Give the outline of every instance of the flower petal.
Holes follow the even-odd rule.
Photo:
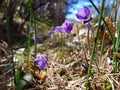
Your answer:
[[[40,69],[41,70],[43,70],[47,64],[47,58],[45,56],[39,55],[38,55],[35,60],[34,60],[36,64]]]
[[[55,26],[57,27],[54,27],[51,29],[57,32],[64,32],[64,31],[63,27],[59,26]]]
[[[77,14],[76,12],[76,17],[82,21],[89,21],[91,19],[91,15],[90,10],[87,6],[82,7],[84,8],[79,8]]]

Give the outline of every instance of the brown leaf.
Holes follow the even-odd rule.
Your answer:
[[[107,23],[111,33],[113,36],[115,33],[115,27],[113,26],[113,22],[107,17],[106,16],[105,20]]]
[[[42,80],[46,78],[47,77],[47,73],[44,71],[35,71],[35,75],[38,79]]]
[[[98,35],[98,40],[102,41],[104,32],[104,25],[101,25]]]
[[[120,59],[120,53],[116,52],[114,53],[118,59],[119,57]]]
[[[101,25],[98,35],[98,40],[101,42],[103,38],[105,27],[104,25]],[[110,41],[109,36],[105,31],[105,40],[104,41],[105,45],[109,43]]]
[[[38,70],[34,71],[33,69],[29,69],[35,76],[37,79],[42,80],[46,78],[47,77],[47,73],[44,71],[40,71]]]
[[[112,21],[107,17],[106,16],[105,20],[107,23],[109,28],[112,35],[113,37],[115,33],[115,27],[113,25]],[[102,41],[104,33],[105,27],[104,23],[103,25],[101,25],[98,35],[98,40],[101,41]],[[110,42],[109,35],[109,33],[107,32],[105,32],[105,39],[104,43],[107,44]]]

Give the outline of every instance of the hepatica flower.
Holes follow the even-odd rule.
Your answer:
[[[36,41],[38,43],[40,43],[40,36],[38,35],[36,35]],[[34,40],[35,40],[35,35],[33,34],[32,33],[31,39]]]
[[[30,27],[30,32],[32,41],[33,40],[35,40],[34,28],[32,27]],[[40,43],[40,39],[41,39],[39,35],[36,35],[36,42],[39,43]]]
[[[48,30],[47,37],[51,37],[52,33],[53,32],[49,31]]]
[[[46,57],[42,55],[38,55],[35,60],[34,60],[36,65],[38,66],[40,70],[43,70],[47,65],[47,61],[48,61]]]
[[[34,31],[33,27],[30,27],[30,33],[34,33]]]
[[[73,25],[69,20],[65,20],[65,22],[60,26],[52,27],[52,31],[53,30],[57,32],[64,32],[68,33],[72,31],[73,27]]]
[[[86,6],[82,7],[84,8],[79,8],[77,13],[76,16],[79,20],[86,22],[89,22],[87,21],[91,20],[91,14],[90,9]]]

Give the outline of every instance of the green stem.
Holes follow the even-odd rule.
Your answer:
[[[116,22],[118,10],[119,9],[119,5],[120,4],[116,3],[115,8],[115,17],[114,18],[115,22]],[[116,2],[117,2],[117,1],[116,0]]]
[[[113,66],[115,74],[117,71],[117,66],[118,68],[117,63],[117,58],[115,54],[116,53],[117,53],[119,48],[120,42],[120,38],[119,40],[120,36],[120,20],[118,23],[118,34],[117,32],[118,36],[116,40],[113,41],[116,41],[113,46]]]
[[[87,45],[88,43],[87,47],[88,45],[88,50],[90,50],[90,36],[89,38],[90,30],[90,23],[88,23],[89,25],[87,35]]]
[[[108,25],[103,17],[101,17],[105,25],[106,26],[111,38],[112,42],[114,42],[113,39],[113,37],[109,28]],[[100,13],[98,9],[95,4],[94,4],[92,0],[89,0],[94,7],[98,13],[99,15]]]
[[[36,42],[37,44],[36,39],[36,24],[34,15],[33,6],[33,1],[31,0],[29,0],[30,8],[30,26],[34,25],[34,37],[35,41],[34,39],[34,45],[35,55],[34,56],[36,57],[37,46]],[[30,64],[30,31],[29,31],[28,44],[28,64]],[[34,72],[35,74],[35,69]],[[35,65],[35,64],[34,63],[34,65]]]
[[[36,38],[37,32],[36,27],[36,23],[34,15],[33,14],[33,18],[34,28],[34,33],[35,37],[34,44],[35,53],[35,57],[36,57],[37,49],[37,43]]]
[[[101,65],[102,56],[104,47],[104,43],[106,34],[105,35],[106,30],[105,28],[103,36],[102,43],[100,51],[100,55],[99,66]]]
[[[31,41],[30,40],[31,36],[30,33],[30,29],[28,32],[28,41],[27,45],[28,53],[27,66],[27,68],[30,64],[30,45]],[[32,16],[33,18],[32,13],[32,9],[31,0],[29,0],[30,8],[30,26],[32,26]]]
[[[95,40],[93,46],[92,52],[90,58],[90,64],[89,64],[87,77],[86,84],[86,90],[87,90],[89,81],[89,79],[91,72],[91,67],[94,55],[95,50],[97,43],[98,35],[101,23],[102,19],[102,15],[104,7],[105,0],[102,0],[102,7],[101,7],[99,19],[98,26],[96,33]]]
[[[118,32],[117,33],[118,34],[118,37],[117,38],[114,38],[114,44],[113,44],[113,68],[114,70],[113,71],[116,73],[117,72],[117,68],[118,66],[117,66],[117,58],[116,56],[115,53],[117,53],[119,48],[119,45],[120,45],[120,39],[119,38],[120,38],[120,25],[119,24],[120,24],[120,21],[118,22]],[[119,7],[119,5],[116,3],[116,8],[115,8],[115,16],[114,19],[116,23],[117,13],[118,11],[117,11]],[[115,24],[115,27],[116,27],[116,24]],[[115,28],[115,31],[116,31],[116,28]]]
[[[33,7],[32,9],[33,4],[32,0],[30,0],[30,7],[31,5],[30,9],[31,8],[30,12],[31,16],[32,21],[33,19],[34,31],[34,39],[35,37],[34,44],[35,56],[36,58],[37,47],[36,34],[37,34],[36,30],[37,32],[36,27],[36,22],[34,14]]]

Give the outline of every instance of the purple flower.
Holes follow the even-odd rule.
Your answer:
[[[79,8],[77,13],[76,16],[79,20],[86,22],[89,22],[87,21],[91,20],[91,14],[90,9],[86,6],[82,7],[84,8]]]
[[[34,60],[36,65],[38,66],[40,70],[43,70],[47,65],[47,61],[48,61],[46,57],[41,55],[37,55],[36,59]]]
[[[47,36],[50,37],[51,37],[52,33],[51,31],[48,31]]]
[[[73,25],[69,20],[67,20],[60,26],[64,28],[64,31],[68,33],[72,31]]]
[[[60,26],[52,27],[52,31],[53,30],[57,32],[64,32],[68,33],[72,31],[73,27],[73,25],[69,20],[65,20],[65,22]]]
[[[85,28],[91,27],[90,26],[90,24],[88,23],[84,23],[86,22],[83,23]]]
[[[33,27],[30,27],[30,33],[34,33],[34,31]]]
[[[64,32],[64,31],[63,27],[59,26],[54,26],[56,27],[52,27],[52,31],[53,30],[57,32]]]
[[[36,35],[36,42],[39,43],[40,43],[40,36],[38,35]],[[31,40],[35,40],[35,35],[33,33],[31,38],[33,39]]]

